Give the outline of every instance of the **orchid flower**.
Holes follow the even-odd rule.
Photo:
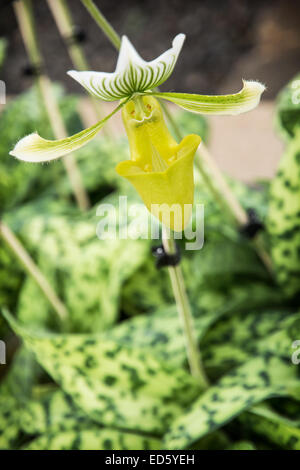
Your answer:
[[[120,101],[117,107],[106,117],[92,126],[70,137],[57,140],[45,140],[36,133],[31,134],[21,139],[10,153],[18,159],[29,162],[43,162],[56,159],[78,149],[92,140],[109,119],[123,107],[122,114],[131,149],[131,161],[120,163],[117,167],[117,172],[131,181],[140,194],[149,210],[151,204],[171,203],[188,204],[192,203],[193,182],[192,165],[193,157],[201,139],[197,136],[187,136],[179,145],[170,135],[163,121],[161,109],[155,97],[170,101],[191,112],[205,114],[234,115],[248,111],[256,107],[265,88],[261,83],[254,81],[243,81],[243,87],[237,94],[221,95],[204,95],[180,93],[157,92],[156,87],[166,81],[173,71],[185,38],[185,34],[179,34],[173,39],[172,47],[155,59],[149,62],[143,60],[132,45],[127,37],[123,36],[115,73],[87,71],[69,71],[68,74],[77,81],[92,95],[105,101]],[[171,228],[182,229],[186,224],[186,218],[180,224],[170,223]]]
[[[176,142],[169,132],[163,118],[163,112],[157,100],[151,96],[142,97],[143,115],[143,120],[137,114],[136,107],[133,101],[129,101],[122,109],[122,116],[130,146],[131,160],[120,162],[116,168],[118,174],[128,179],[137,190],[148,210],[166,226],[176,231],[182,231],[190,220],[194,195],[193,158],[202,138],[196,135],[189,135],[183,138],[180,144]]]

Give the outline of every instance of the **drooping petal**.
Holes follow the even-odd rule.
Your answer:
[[[109,73],[89,71],[80,72],[72,70],[67,73],[77,81],[91,94],[105,101],[112,101],[126,97],[136,92],[142,92],[156,87],[168,79],[174,68],[185,38],[185,34],[179,34],[174,39],[171,48],[152,61],[148,62],[144,61],[139,55],[127,37],[123,35],[118,61],[115,73]]]
[[[21,160],[29,162],[42,162],[51,161],[78,149],[93,139],[107,121],[118,111],[125,105],[126,101],[119,105],[116,109],[102,120],[98,122],[94,125],[72,136],[63,139],[55,140],[47,140],[40,137],[37,133],[33,133],[24,137],[18,142],[9,154]]]
[[[265,86],[259,82],[255,81],[247,81],[243,80],[243,87],[237,94],[217,95],[203,95],[183,93],[166,93],[168,92],[153,93],[150,95],[170,101],[189,111],[196,113],[205,114],[234,115],[249,111],[256,107],[260,100],[261,95],[265,89]]]

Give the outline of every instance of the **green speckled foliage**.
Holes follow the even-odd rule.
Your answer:
[[[187,412],[175,420],[166,435],[164,445],[166,449],[179,449],[188,447],[204,435],[217,429],[246,409],[259,402],[275,396],[297,396],[300,400],[300,386],[296,369],[290,366],[287,361],[270,353],[262,357],[256,357],[236,369],[231,371],[223,377],[197,400]]]
[[[300,421],[288,419],[275,412],[269,407],[266,405],[259,405],[253,407],[247,412],[241,415],[239,419],[246,429],[256,433],[262,436],[272,443],[277,445],[281,448],[289,450],[300,450]]]
[[[292,82],[282,92],[277,103],[276,122],[288,143],[275,179],[251,187],[228,178],[229,184],[245,209],[254,208],[268,229],[261,235],[272,257],[276,276],[270,276],[248,240],[240,234],[213,199],[199,173],[195,169],[195,202],[205,205],[205,237],[203,250],[185,251],[184,240],[178,242],[182,250],[182,266],[193,313],[196,336],[210,385],[206,391],[201,390],[189,371],[183,335],[166,270],[156,271],[150,248],[159,241],[125,239],[99,240],[95,233],[100,219],[96,212],[99,203],[118,205],[120,196],[128,195],[128,207],[140,200],[132,187],[115,173],[115,164],[129,157],[127,145],[122,137],[111,141],[101,136],[74,154],[93,205],[87,213],[81,213],[75,206],[70,185],[60,161],[45,165],[23,164],[6,155],[21,135],[37,130],[51,139],[51,133],[34,88],[8,103],[0,118],[0,207],[3,219],[20,239],[69,310],[69,318],[61,323],[36,284],[24,271],[6,245],[0,244],[0,308],[5,307],[0,318],[0,338],[16,334],[22,342],[9,365],[0,374],[0,449],[77,450],[200,449],[254,450],[265,448],[300,449],[300,395],[299,366],[292,363],[292,342],[300,338],[299,294],[300,290],[300,168],[299,105],[291,100],[295,87]],[[77,98],[67,97],[56,89],[70,133],[75,133],[82,128],[76,109]],[[201,117],[183,112],[175,115],[178,125],[187,133],[195,132],[207,138],[207,124]],[[123,229],[125,211],[117,210],[117,227]],[[113,211],[109,210],[109,228],[114,224]]]
[[[47,136],[51,138],[52,136],[46,116],[41,106],[37,89],[34,87],[13,100],[8,102],[0,116],[0,172],[1,176],[0,183],[0,211],[11,209],[16,205],[34,198],[38,196],[50,186],[53,186],[58,177],[62,175],[63,169],[61,162],[55,165],[47,166],[22,164],[8,155],[9,150],[20,139],[20,135],[22,135],[34,132],[38,127]],[[60,101],[62,111],[69,128],[73,129],[80,125],[76,111],[77,98],[64,96],[60,87],[55,87],[55,92]]]
[[[270,198],[268,220],[267,226],[270,238],[272,258],[275,266],[278,281],[287,296],[292,296],[300,293],[300,136],[289,142],[279,165],[277,173],[270,186]]]
[[[49,433],[35,439],[30,443],[22,448],[24,450],[110,450],[157,450],[160,448],[160,440],[153,437],[149,437],[133,433],[111,429],[102,428],[92,425],[87,429],[83,429]]]
[[[291,397],[300,401],[300,386],[297,368],[291,362],[291,339],[300,335],[300,327],[299,314],[287,318],[279,328],[277,332],[269,336],[267,341],[263,338],[259,341],[252,340],[252,348],[248,349],[249,353],[243,357],[240,352],[232,348],[230,359],[232,363],[229,371],[194,402],[187,412],[173,422],[165,437],[165,448],[177,449],[188,447],[202,436],[214,431],[253,405],[260,402],[273,397]],[[215,362],[218,366],[224,352],[221,350],[220,356],[216,355]],[[241,365],[234,367],[234,359],[240,356]],[[227,356],[224,361],[229,361]]]
[[[278,96],[277,100],[276,119],[276,126],[279,133],[287,140],[294,138],[300,123],[300,74],[297,74],[283,89]]]
[[[66,449],[83,450],[116,449],[124,450],[143,449],[150,449],[159,448],[160,444],[159,440],[147,435],[141,435],[104,427],[90,420],[82,410],[75,406],[71,398],[59,389],[49,389],[44,386],[45,390],[41,387],[35,392],[36,397],[27,402],[25,407],[22,408],[19,415],[20,427],[25,436],[24,440],[27,442],[22,447],[23,449],[40,450],[59,450]]]
[[[38,373],[37,364],[31,352],[22,347],[17,353],[13,364],[8,373],[1,382],[0,391],[0,449],[6,449],[15,448],[21,431],[21,424],[20,413],[26,403],[31,396],[31,391],[36,379]]]
[[[60,293],[70,313],[69,328],[74,331],[100,331],[114,324],[118,316],[119,293],[122,284],[143,261],[148,252],[147,245],[138,240],[105,240],[99,241],[95,233],[95,227],[98,221],[94,216],[96,208],[89,215],[84,217],[60,215],[50,217],[46,214],[33,217],[19,230],[26,243],[36,254],[37,262],[52,284]],[[22,289],[18,304],[18,317],[29,324],[53,325],[54,313],[45,298],[40,299],[39,288],[33,280],[28,277]]]
[[[270,186],[269,209],[268,213],[267,226],[271,247],[271,253],[277,277],[278,282],[287,296],[291,297],[300,294],[300,203],[300,75],[297,75],[282,91],[277,99],[276,117],[277,129],[286,140],[286,149],[280,161],[277,173]]]
[[[256,450],[255,444],[249,441],[237,441],[237,442],[227,447],[226,450],[236,450],[240,451],[247,450]]]
[[[183,411],[184,407],[192,401],[199,393],[199,389],[195,380],[185,371],[181,369],[174,369],[167,364],[163,364],[154,356],[134,348],[127,347],[111,340],[105,340],[100,336],[78,335],[39,335],[31,333],[21,327],[6,313],[6,315],[15,331],[22,336],[27,347],[35,353],[37,360],[62,388],[64,392],[71,395],[75,404],[83,410],[92,419],[105,425],[157,434],[164,432],[171,421]]]
[[[210,368],[210,373],[215,373],[219,363],[219,373],[242,362],[249,355],[248,351],[259,338],[263,340],[266,335],[277,331],[278,321],[282,321],[291,312],[284,310],[272,310],[264,311],[265,298],[260,296],[260,285],[244,286],[228,292],[228,297],[215,295],[213,303],[209,304],[203,302],[202,307],[195,319],[195,328],[205,361],[205,366]],[[181,325],[175,307],[160,309],[151,315],[140,315],[133,319],[126,321],[107,332],[107,336],[125,345],[130,345],[150,351],[156,354],[160,359],[179,367],[186,364],[186,357],[184,339],[181,334]],[[270,289],[270,298],[273,293]]]

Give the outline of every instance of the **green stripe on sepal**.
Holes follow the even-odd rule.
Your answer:
[[[136,92],[143,92],[155,88],[168,79],[174,69],[185,38],[185,34],[179,34],[173,40],[172,47],[155,59],[149,62],[143,60],[139,55],[127,37],[123,35],[117,66],[115,72],[110,73],[91,71],[78,71],[72,70],[67,73],[85,88],[92,95],[105,101],[114,101],[128,96]]]
[[[167,93],[163,92],[159,93],[151,93],[156,97],[170,101],[189,111],[204,114],[235,115],[249,111],[256,107],[259,103],[261,95],[265,91],[265,86],[259,82],[255,81],[249,81],[243,80],[243,87],[237,94],[217,95],[203,95],[183,93]]]
[[[21,160],[29,162],[44,162],[54,160],[80,148],[92,140],[104,125],[115,113],[119,111],[128,100],[124,101],[107,116],[103,119],[92,126],[72,136],[57,140],[47,140],[40,137],[37,133],[33,133],[24,137],[18,142],[9,154]]]

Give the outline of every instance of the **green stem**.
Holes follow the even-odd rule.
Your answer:
[[[229,187],[225,179],[211,157],[203,143],[202,150],[197,161],[197,165],[204,182],[211,192],[216,201],[228,215],[241,225],[247,221],[247,214]],[[207,387],[207,380],[204,374],[201,363],[201,359],[194,336],[193,321],[191,311],[185,289],[181,268],[179,267],[174,268],[170,267],[169,272],[178,310],[183,323],[189,362],[192,373],[196,376],[203,387]],[[118,51],[120,49],[121,41],[120,37],[104,17],[92,0],[81,0],[101,29]],[[271,262],[269,256],[261,244],[261,240],[254,240],[253,244],[259,255],[269,271],[271,268]],[[167,118],[174,131],[176,136],[180,141],[182,138],[182,134],[166,105],[162,103],[163,108]],[[164,236],[163,241],[166,251],[172,250],[172,240],[168,241]],[[214,183],[215,177],[221,184],[221,192]],[[137,102],[137,110],[141,105]],[[208,165],[210,172],[206,168]],[[202,163],[205,159],[205,164]]]
[[[24,0],[13,3],[14,8],[27,53],[33,66],[39,68],[44,66],[42,57],[38,45],[38,41],[36,35],[33,15],[32,10],[32,4],[30,0]],[[54,134],[55,138],[59,139],[67,137],[67,132],[55,95],[53,94],[51,80],[43,73],[36,77],[36,80],[46,111],[50,124]],[[69,179],[71,187],[77,203],[81,210],[86,210],[90,204],[88,195],[84,187],[79,169],[73,155],[71,154],[64,156],[62,160]]]
[[[191,309],[187,295],[182,270],[179,264],[176,266],[168,266],[169,273],[173,292],[177,308],[182,325],[185,339],[188,360],[191,373],[197,380],[202,389],[206,389],[209,384],[203,367],[199,348],[198,347],[195,331],[194,322]],[[165,251],[170,254],[174,254],[176,250],[173,234],[170,230],[167,231],[163,226],[163,231],[162,240]]]
[[[85,56],[84,49],[75,41],[70,41],[67,39],[71,38],[74,33],[74,22],[66,0],[47,0],[49,8],[50,8],[58,29],[62,37],[66,44],[67,49],[72,62],[75,69],[81,71],[91,70]],[[100,121],[104,116],[101,107],[100,100],[90,95],[89,94],[89,99],[92,105],[92,107],[95,113],[95,119]],[[110,134],[106,125],[102,132],[108,136]]]
[[[247,223],[248,217],[246,212],[237,199],[228,184],[218,166],[215,162],[204,143],[202,142],[200,147],[197,152],[198,156],[196,160],[196,166],[199,171],[204,182],[213,196],[215,200],[231,220],[239,226],[242,226]],[[272,262],[271,258],[265,249],[263,241],[259,234],[252,240],[252,244],[258,255],[270,274],[273,275]],[[182,140],[183,136],[172,115],[165,104],[161,102],[165,114],[176,136],[180,140]]]
[[[121,40],[118,34],[106,19],[98,8],[92,0],[81,0],[83,4],[87,9],[96,22],[99,26],[103,32],[117,50],[119,50],[121,45]]]
[[[60,320],[64,320],[68,317],[68,313],[66,308],[62,302],[57,296],[55,292],[52,288],[48,281],[33,260],[29,254],[11,230],[5,223],[0,221],[0,234],[19,260],[20,260],[26,270],[32,277],[40,288],[58,316]]]
[[[199,158],[196,161],[196,165],[201,175],[204,182],[213,196],[217,203],[228,216],[231,219],[239,226],[243,226],[248,221],[248,217],[246,212],[237,199],[228,184],[219,168],[210,154],[203,142],[198,151]],[[92,0],[81,0],[107,37],[119,51],[121,41],[120,37],[104,17]],[[270,273],[272,273],[272,264],[271,259],[264,247],[262,241],[255,238],[252,244],[264,264]],[[179,140],[182,140],[183,136],[172,115],[165,104],[161,103],[167,119],[173,129],[174,133]]]
[[[74,29],[73,23],[70,11],[67,4],[66,0],[47,0],[48,4],[53,16],[58,29],[62,37],[67,43],[67,48],[72,61],[75,67],[79,70],[85,71],[90,69],[86,60],[82,48],[75,40],[69,40],[73,37]]]

